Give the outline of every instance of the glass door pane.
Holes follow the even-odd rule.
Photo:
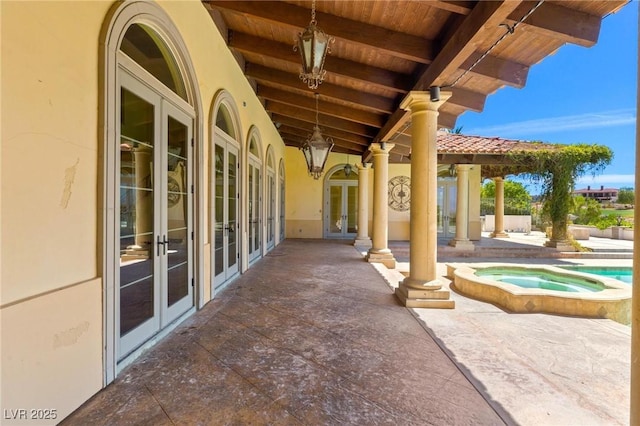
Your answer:
[[[155,114],[154,105],[123,88],[121,92],[120,186],[120,289],[119,293],[120,305],[120,336],[124,336],[156,315],[154,300],[155,294],[154,236],[155,200],[154,181],[153,177],[155,125]]]
[[[347,199],[346,208],[347,206],[346,217],[347,225],[344,230],[346,234],[357,234],[357,211],[358,207],[357,203],[358,199],[358,187],[355,185],[349,185],[347,188]]]
[[[445,200],[444,202],[445,196],[445,188],[442,183],[438,183],[437,190],[437,233],[444,234],[445,227],[444,226],[444,220],[445,212],[444,214]]]
[[[224,199],[224,179],[225,173],[224,168],[225,148],[215,143],[214,162],[215,160],[215,181],[214,222],[214,266],[215,276],[217,277],[224,272]]]
[[[238,167],[237,152],[229,150],[228,155],[227,184],[227,219],[226,223],[227,243],[228,250],[227,257],[227,264],[226,266],[230,273],[237,271],[238,253],[237,227],[238,211],[237,201],[238,195],[238,174],[237,176]]]
[[[457,194],[457,187],[455,182],[451,182],[447,187],[448,189],[447,194],[448,214],[447,233],[449,237],[455,235],[456,225],[456,216]]]
[[[332,184],[329,189],[329,234],[333,236],[340,236],[343,232],[344,222],[343,205],[343,185],[340,184],[336,185]]]
[[[190,296],[190,278],[189,263],[191,242],[189,228],[189,220],[190,215],[188,185],[188,165],[189,127],[169,115],[167,128],[168,134],[167,169],[167,238],[166,242],[167,264],[167,306],[171,306],[183,298]]]
[[[272,171],[268,171],[267,198],[267,229],[266,234],[267,240],[267,245],[270,249],[274,244],[275,230],[275,199],[276,195],[275,188],[275,175]]]
[[[261,209],[260,198],[261,194],[260,187],[260,168],[256,160],[250,159],[249,166],[249,193],[248,197],[249,205],[249,259],[251,261],[259,257],[261,252],[261,234],[260,229],[261,215],[260,213]]]

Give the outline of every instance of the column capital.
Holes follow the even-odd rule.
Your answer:
[[[395,147],[395,144],[394,144],[383,142],[379,143],[373,143],[369,145],[369,149],[373,154],[374,155],[379,155],[384,154],[388,155],[391,150]]]
[[[470,164],[456,164],[456,169],[459,171],[469,171],[472,167],[472,165]]]
[[[452,92],[440,92],[440,101],[432,102],[430,99],[430,93],[427,91],[410,91],[400,104],[400,108],[407,111],[418,111],[425,110],[438,111],[441,105],[445,103],[452,95]]]
[[[356,166],[359,171],[366,170],[371,170],[372,163],[356,163]]]

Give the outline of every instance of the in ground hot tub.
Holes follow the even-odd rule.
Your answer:
[[[476,264],[472,267],[466,264],[447,264],[448,275],[452,280],[454,289],[465,295],[484,301],[493,303],[509,311],[523,313],[547,313],[600,318],[609,318],[624,324],[630,324],[631,304],[631,287],[617,280],[550,266],[535,266],[500,264]]]

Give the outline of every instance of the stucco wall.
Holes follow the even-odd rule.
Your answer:
[[[35,408],[56,408],[59,421],[103,386],[104,317],[113,313],[103,313],[102,250],[102,212],[97,209],[102,185],[100,149],[99,114],[100,72],[99,65],[101,29],[113,2],[20,2],[2,1],[0,5],[1,33],[1,164],[0,319],[2,331],[0,409]],[[277,180],[278,164],[284,153],[284,145],[201,2],[193,1],[161,1],[160,5],[176,26],[189,52],[197,80],[198,98],[196,132],[196,231],[200,237],[197,252],[197,285],[201,304],[210,299],[209,186],[210,122],[215,96],[223,89],[230,93],[236,104],[243,150],[250,127],[256,126],[260,135],[260,149],[263,160],[270,145],[273,150]],[[247,217],[244,206],[240,217]],[[242,189],[247,187],[243,176]]]

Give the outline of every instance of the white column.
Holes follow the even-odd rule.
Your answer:
[[[372,143],[369,148],[373,154],[374,184],[373,209],[373,231],[372,248],[368,251],[367,259],[369,262],[382,263],[388,268],[395,269],[396,261],[388,247],[388,164],[389,152],[395,145],[382,142],[384,143]]]
[[[358,198],[357,235],[353,245],[360,247],[372,247],[372,242],[368,234],[368,221],[369,223],[368,206],[369,178],[371,167],[371,163],[362,163],[357,165],[358,171]]]
[[[454,308],[454,301],[449,300],[449,291],[441,289],[442,285],[437,277],[437,120],[439,107],[452,95],[448,92],[441,93],[439,101],[431,102],[429,92],[410,92],[400,106],[411,113],[411,132],[412,136],[411,159],[411,198],[410,221],[410,264],[409,275],[400,284],[395,293],[398,298],[408,307],[441,308]]]
[[[495,222],[494,231],[490,235],[491,237],[508,238],[508,234],[504,232],[504,179],[501,177],[497,177],[493,179],[495,183]]]
[[[469,211],[469,171],[471,167],[470,165],[461,165],[456,165],[457,185],[456,221],[456,233],[455,238],[450,241],[448,245],[464,250],[474,250],[474,245],[469,239],[468,233]]]

